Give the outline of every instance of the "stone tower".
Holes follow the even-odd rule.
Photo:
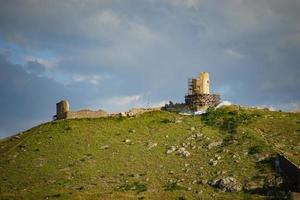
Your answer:
[[[195,79],[193,80],[195,80],[195,84],[193,89],[194,89],[193,93],[198,94],[209,94],[209,73],[207,72],[201,72],[197,78]]]
[[[69,111],[69,102],[65,100],[63,100],[59,102],[56,105],[56,118],[59,119],[65,118],[67,114]]]
[[[210,86],[209,73],[207,72],[201,72],[198,76],[197,78],[189,79],[188,86],[188,93],[185,97],[185,102],[192,110],[197,111],[207,107],[212,107],[218,105],[220,101],[220,95],[218,94],[210,94]]]

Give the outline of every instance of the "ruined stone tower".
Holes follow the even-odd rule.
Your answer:
[[[185,102],[190,108],[191,109],[195,111],[201,110],[202,108],[215,106],[219,104],[220,100],[220,95],[216,94],[210,94],[210,90],[209,92],[210,86],[209,73],[207,72],[201,72],[198,77],[193,79],[189,79],[188,84],[188,93],[185,97]]]
[[[63,100],[57,103],[56,104],[56,119],[61,119],[66,118],[67,114],[69,111],[69,102],[65,100]]]
[[[201,72],[197,78],[196,79],[192,79],[192,89],[191,87],[192,93],[199,94],[209,94],[209,76],[208,72]]]

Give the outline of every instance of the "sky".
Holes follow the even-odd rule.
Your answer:
[[[202,71],[210,72],[211,92],[220,93],[223,100],[243,105],[268,107],[290,111],[300,110],[300,0],[138,0],[0,0],[0,137],[9,136],[43,122],[50,121],[55,113],[55,103],[63,99],[68,99],[72,110],[87,108],[95,110],[101,109],[111,112],[121,112],[133,107],[161,106],[170,100],[174,102],[184,102],[184,96],[187,91],[187,80],[198,75]]]

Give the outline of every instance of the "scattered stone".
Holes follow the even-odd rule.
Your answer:
[[[148,149],[151,149],[157,146],[157,143],[155,143],[149,142],[148,145]]]
[[[188,187],[187,190],[190,191],[193,189],[190,187]]]
[[[257,161],[258,162],[265,160],[268,158],[269,158],[270,155],[268,154],[257,154],[259,153],[253,155],[253,156]]]
[[[215,155],[215,159],[218,160],[222,159],[221,158],[221,156],[217,155]]]
[[[221,145],[222,145],[223,141],[221,140],[222,141],[218,141],[210,143],[207,147],[209,149],[213,149],[211,148],[217,147]]]
[[[168,174],[174,174],[174,171],[169,171]]]
[[[177,154],[183,157],[189,157],[191,155],[190,152],[187,151],[184,147],[180,147],[177,151]]]
[[[199,182],[203,185],[204,185],[208,183],[209,182],[205,179],[204,179]]]
[[[187,167],[191,164],[186,163],[185,162],[185,167]]]
[[[195,127],[191,127],[190,130],[191,131],[195,131],[196,130]]]
[[[229,153],[229,150],[227,149],[223,149],[223,153]]]
[[[166,154],[170,154],[174,152],[175,150],[176,152],[176,147],[175,146],[171,146],[166,152]]]
[[[109,147],[109,145],[104,145],[99,148],[102,150],[110,148]]]
[[[210,165],[215,166],[218,164],[218,161],[214,159],[210,159],[209,162]]]
[[[248,191],[255,190],[261,187],[256,183],[257,182],[251,181],[247,183],[246,183],[244,187],[244,189]]]
[[[220,188],[220,189],[225,192],[241,191],[242,189],[241,183],[240,185],[235,178],[231,177],[223,177],[225,178],[216,179],[209,181],[208,184],[214,187]]]

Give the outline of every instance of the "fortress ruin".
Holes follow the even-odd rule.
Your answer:
[[[188,80],[188,92],[185,96],[185,103],[175,103],[175,104],[171,102],[163,107],[151,108],[133,108],[127,112],[121,113],[115,113],[109,114],[102,110],[94,111],[86,109],[81,110],[77,111],[70,111],[70,106],[68,100],[62,100],[56,104],[56,115],[52,116],[54,120],[66,119],[81,118],[95,118],[111,116],[126,116],[130,117],[147,112],[158,110],[162,110],[178,112],[192,112],[199,111],[207,109],[209,107],[213,107],[217,106],[220,102],[220,94],[210,94],[210,87],[209,72],[201,72],[198,77],[194,78]]]
[[[188,79],[188,92],[185,96],[185,103],[177,103],[169,102],[171,103],[165,105],[163,109],[168,111],[175,112],[186,112],[186,113],[199,111],[207,109],[209,107],[213,107],[217,106],[220,102],[220,95],[218,94],[210,94],[210,86],[209,73],[207,72],[201,72],[196,78]]]
[[[201,72],[197,78],[189,79],[188,82],[188,93],[185,97],[185,104],[189,106],[191,110],[196,111],[197,111],[205,107],[212,107],[217,106],[220,102],[220,95],[218,94],[210,94],[210,86],[209,73],[207,72]]]
[[[66,100],[62,100],[56,104],[56,115],[53,116],[53,119],[56,120],[64,119],[83,118],[92,118],[107,117],[109,114],[106,112],[102,110],[94,111],[86,109],[81,110],[77,111],[70,111],[70,109],[69,102]]]

